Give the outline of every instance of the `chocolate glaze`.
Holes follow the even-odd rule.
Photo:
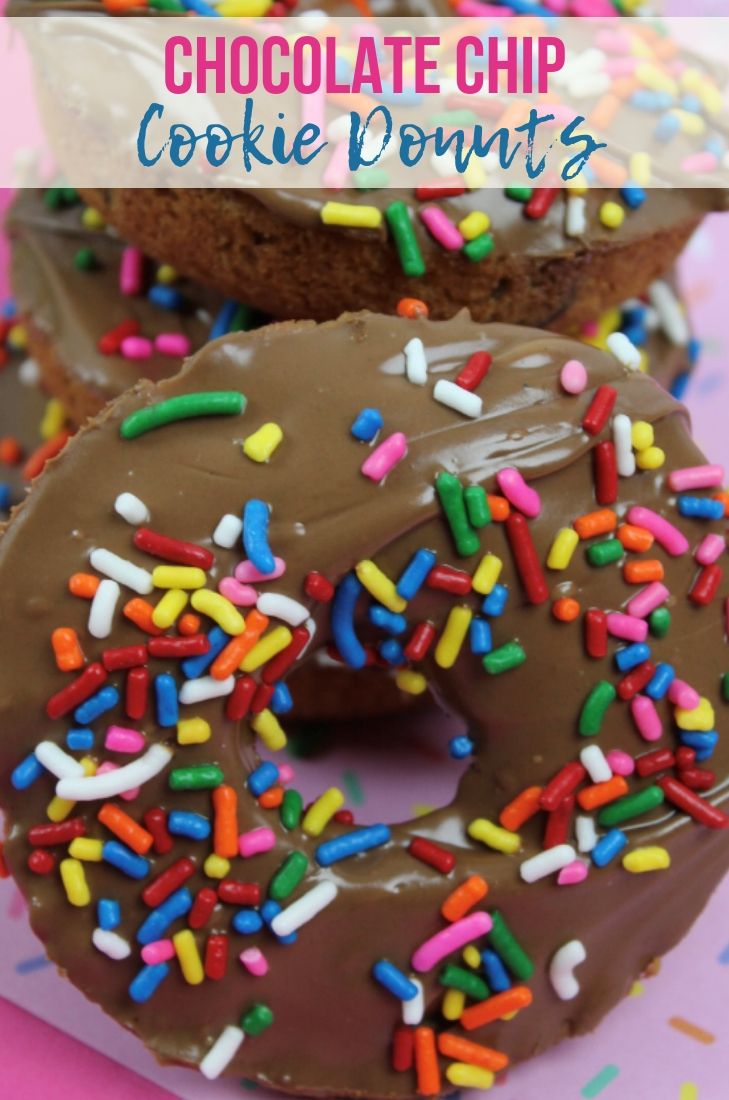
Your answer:
[[[0,541],[0,799],[7,816],[6,858],[30,904],[31,922],[51,958],[86,995],[140,1036],[160,1060],[195,1066],[222,1030],[256,1001],[270,1005],[276,1021],[261,1037],[247,1039],[229,1069],[276,1088],[320,1096],[415,1097],[415,1075],[391,1071],[388,1047],[401,1006],[371,979],[372,963],[384,956],[407,972],[413,950],[444,925],[438,910],[450,890],[476,872],[490,884],[485,908],[498,908],[536,964],[532,1007],[469,1035],[522,1061],[569,1034],[590,1031],[654,957],[668,950],[687,930],[729,864],[728,834],[707,831],[677,813],[657,811],[626,828],[632,846],[660,842],[671,852],[671,871],[648,876],[629,875],[617,861],[576,888],[558,888],[552,878],[526,887],[517,866],[541,845],[541,814],[522,829],[523,851],[514,858],[469,841],[464,828],[477,815],[493,819],[523,787],[544,783],[585,746],[576,721],[587,692],[600,679],[619,680],[612,659],[587,659],[580,624],[557,623],[546,604],[527,604],[500,524],[482,530],[480,547],[500,555],[510,594],[505,614],[492,622],[495,646],[518,638],[528,655],[521,668],[491,678],[465,647],[452,670],[423,667],[446,704],[464,716],[473,731],[476,752],[452,806],[392,829],[391,844],[321,871],[312,860],[316,841],[282,830],[276,813],[259,809],[243,787],[257,759],[250,729],[224,721],[219,699],[187,710],[210,721],[214,736],[205,746],[176,747],[173,765],[217,762],[239,794],[239,829],[272,826],[279,838],[275,850],[232,866],[231,877],[266,884],[285,855],[294,848],[310,855],[310,870],[293,898],[325,878],[339,886],[336,902],[300,931],[296,945],[280,946],[268,933],[243,938],[233,933],[227,978],[189,988],[176,965],[148,1004],[135,1007],[126,990],[140,963],[135,933],[146,912],[139,885],[105,864],[85,864],[93,897],[119,898],[124,916],[118,932],[135,945],[130,961],[112,962],[90,946],[96,907],[70,908],[56,872],[42,879],[27,871],[28,827],[42,821],[55,784],[45,776],[24,793],[12,789],[9,772],[44,737],[61,742],[71,722],[48,723],[44,703],[71,678],[55,669],[48,637],[55,626],[74,626],[89,661],[107,647],[141,640],[118,611],[111,639],[96,643],[85,631],[89,605],[67,594],[66,581],[100,545],[151,569],[154,562],[132,548],[132,530],[112,510],[116,494],[128,489],[145,500],[157,531],[208,546],[219,517],[257,496],[271,505],[270,543],[288,570],[271,588],[303,600],[302,578],[312,568],[337,582],[360,559],[372,556],[389,577],[398,577],[416,547],[431,547],[442,561],[473,571],[480,557],[458,559],[433,491],[434,478],[443,468],[491,491],[496,470],[515,464],[540,492],[543,512],[529,526],[542,562],[557,530],[595,507],[590,440],[579,425],[598,385],[607,382],[619,391],[615,411],[653,422],[667,467],[621,481],[618,514],[635,502],[657,509],[684,530],[692,545],[718,524],[680,519],[665,486],[666,471],[704,461],[688,435],[685,411],[651,380],[625,371],[611,355],[536,330],[472,324],[464,314],[446,323],[414,322],[360,313],[329,324],[291,323],[215,341],[192,359],[177,378],[153,386],[145,381],[84,428],[42,477]],[[685,598],[697,570],[689,553],[674,560],[658,550],[671,594],[671,633],[651,649],[719,708],[719,675],[725,668],[722,598],[699,610]],[[480,389],[485,413],[473,422],[434,402],[430,385],[415,387],[403,377],[403,346],[417,334],[427,347],[431,379],[453,378],[473,350],[488,349],[495,359]],[[133,410],[178,393],[239,388],[249,400],[244,416],[176,423],[129,442],[120,439],[119,424]],[[583,606],[619,610],[636,590],[624,584],[618,565],[593,570],[579,546],[566,573],[546,573],[552,596],[574,594]],[[348,433],[355,416],[366,405],[383,411],[386,432],[405,432],[408,456],[377,486],[358,472],[368,449]],[[585,944],[588,959],[577,971],[582,990],[574,1002],[557,1001],[546,972],[553,952],[575,936]],[[211,814],[210,793],[171,794],[164,772],[125,807],[137,820],[153,804]],[[637,755],[646,750],[623,702],[610,707],[598,744]],[[241,455],[240,440],[270,419],[282,425],[284,441],[267,465],[255,465]],[[428,836],[458,855],[456,869],[447,879],[407,855],[412,835]],[[405,613],[412,624],[429,617],[440,629],[455,600],[444,593],[423,588]],[[578,398],[565,395],[557,380],[562,363],[577,356],[588,367],[588,388]],[[169,857],[152,857],[154,875],[184,854],[201,866],[210,846],[178,839]],[[246,974],[233,955],[258,943],[271,963],[266,979]],[[440,1017],[437,969],[424,976],[427,1023],[459,1032]],[[721,738],[711,763],[718,776],[711,802],[722,803],[729,773],[729,747]],[[229,930],[233,908],[221,904],[199,938]],[[241,555],[215,548],[213,583],[231,571]],[[78,805],[92,836],[103,836],[95,803]],[[313,607],[319,646],[330,638],[327,607]],[[667,704],[659,704],[666,731],[658,746],[678,744]],[[172,739],[149,715],[142,726],[149,742]],[[188,884],[192,892],[210,882],[199,872]],[[151,672],[175,671],[173,662],[156,661]],[[323,838],[348,831],[331,824]]]

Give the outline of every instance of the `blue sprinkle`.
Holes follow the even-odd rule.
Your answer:
[[[73,719],[82,727],[86,727],[103,714],[112,709],[119,703],[120,699],[119,693],[114,687],[106,686],[92,696],[76,709]]]
[[[603,867],[613,860],[627,844],[627,837],[623,832],[617,829],[611,829],[606,835],[601,838],[592,850],[591,857],[596,866]]]
[[[694,366],[699,357],[701,350],[701,340],[695,337],[690,339],[687,348],[687,352],[690,364]]]
[[[149,873],[150,867],[149,861],[134,852],[125,845],[117,841],[109,841],[104,844],[102,850],[102,859],[114,866],[128,876],[138,880],[143,878]]]
[[[706,139],[703,146],[703,150],[714,154],[718,160],[722,159],[724,152],[724,143],[722,139],[718,134],[715,134]]]
[[[722,501],[709,498],[702,498],[683,495],[678,497],[678,505],[679,513],[683,516],[694,518],[713,519],[721,519],[724,515],[724,505]]]
[[[635,109],[650,111],[667,111],[673,104],[673,97],[669,92],[655,91],[644,89],[638,89],[632,95],[630,99],[630,103]]]
[[[216,624],[207,635],[210,647],[206,654],[187,658],[181,662],[180,667],[183,674],[187,679],[198,679],[227,644],[231,637]]]
[[[680,730],[679,734],[682,744],[696,751],[696,763],[709,759],[713,754],[715,747],[720,737],[716,731],[686,731]]]
[[[624,325],[644,325],[647,311],[646,306],[640,303],[635,303],[626,308],[621,308],[621,320]]]
[[[169,728],[176,725],[179,716],[178,693],[175,678],[166,672],[155,677],[154,683],[158,724],[163,728]]]
[[[354,631],[354,613],[356,602],[362,590],[362,585],[355,573],[349,573],[342,580],[336,590],[331,606],[331,629],[335,644],[344,662],[350,667],[357,669],[364,667],[366,663],[366,653]]]
[[[244,935],[256,933],[263,927],[263,921],[259,913],[252,909],[240,909],[232,919],[232,925],[237,932]]]
[[[11,781],[14,788],[18,790],[24,790],[31,786],[46,770],[38,760],[34,753],[30,753],[13,771],[11,777]]]
[[[282,907],[273,899],[267,899],[261,907],[260,914],[263,920],[269,928],[272,922],[278,914],[282,911]],[[295,931],[286,936],[278,936],[274,933],[279,942],[286,945],[294,943],[298,937],[298,933]]]
[[[153,966],[149,965],[142,968],[135,977],[129,987],[129,995],[134,1002],[141,1004],[149,1000],[157,988],[170,972],[170,966],[166,963],[161,963]]]
[[[97,904],[97,918],[99,926],[106,931],[110,931],[118,927],[121,921],[121,912],[119,903],[114,900],[108,899],[100,899]]]
[[[681,98],[679,102],[679,107],[684,110],[691,113],[700,114],[702,111],[702,105],[700,99],[694,93],[685,93]]]
[[[229,299],[224,302],[213,323],[210,333],[210,341],[228,333],[239,304],[234,300]]]
[[[383,104],[401,107],[417,107],[422,106],[424,99],[423,93],[416,92],[413,87],[403,86],[402,92],[394,92],[392,83],[388,81],[382,81],[382,90],[379,92],[372,91],[373,97]]]
[[[379,604],[372,604],[369,609],[369,617],[371,622],[376,626],[394,635],[402,634],[407,629],[407,622],[404,616],[390,611]]]
[[[725,947],[718,957],[718,962],[722,965],[729,965],[729,946]]]
[[[211,829],[209,820],[200,814],[184,811],[171,811],[168,817],[168,830],[171,834],[183,836],[195,840],[203,840],[209,837]]]
[[[279,770],[276,765],[269,761],[265,761],[248,776],[248,787],[252,794],[257,798],[276,783],[279,777]]]
[[[341,83],[345,82],[349,83],[349,78],[353,71],[351,64],[346,58],[337,55],[335,69],[336,81]]]
[[[389,842],[391,835],[389,827],[382,824],[378,824],[350,832],[319,845],[315,852],[315,858],[321,866],[326,867],[354,855],[383,845]]]
[[[619,670],[624,673],[629,671],[650,658],[651,652],[650,647],[643,643],[636,643],[619,650],[615,654],[615,660]]]
[[[490,949],[486,949],[480,954],[487,983],[494,994],[504,992],[511,988],[512,984],[504,964],[498,954]]]
[[[628,207],[632,209],[636,209],[643,205],[646,200],[646,194],[644,190],[634,182],[629,180],[620,189],[621,196]]]
[[[426,549],[418,549],[401,576],[396,587],[397,594],[409,601],[416,595],[436,561],[436,554]]]
[[[243,514],[243,544],[249,559],[260,573],[270,576],[275,570],[275,560],[268,544],[269,507],[262,501],[253,498],[246,503]]]
[[[449,743],[449,753],[452,758],[457,760],[462,759],[472,754],[474,749],[474,744],[470,737],[462,735],[451,739]]]
[[[88,729],[73,729],[68,732],[66,736],[66,744],[69,749],[75,751],[86,751],[92,749],[94,744],[94,735],[92,730]]]
[[[188,889],[183,887],[171,895],[147,917],[137,932],[137,940],[143,947],[162,938],[169,927],[174,921],[187,914],[192,907],[193,901]]]
[[[690,376],[688,371],[684,371],[679,373],[672,381],[669,392],[677,400],[681,400],[686,392]]]
[[[0,510],[5,511],[9,510],[11,502],[11,488],[9,484],[5,482],[0,482]]]
[[[167,310],[176,311],[181,309],[184,304],[184,299],[181,293],[173,287],[162,284],[154,284],[148,292],[148,298],[156,305]]]
[[[667,113],[660,118],[653,135],[656,140],[665,143],[669,142],[680,130],[680,120],[675,114]]]
[[[491,652],[492,648],[492,640],[490,624],[487,620],[479,618],[473,618],[470,625],[469,630],[470,644],[472,653],[477,654],[485,654]]]
[[[2,306],[0,308],[0,316],[6,320],[12,320],[16,317],[17,309],[14,299],[9,297],[2,302]]]
[[[371,442],[382,427],[384,422],[383,418],[378,409],[365,408],[358,416],[352,426],[351,430],[353,435],[358,439],[364,442]]]
[[[504,586],[496,584],[489,595],[484,599],[481,609],[483,613],[495,617],[500,616],[503,612],[508,596],[508,589]]]
[[[401,645],[394,639],[387,639],[380,644],[379,651],[380,655],[392,666],[397,667],[405,663],[406,659]]]
[[[269,704],[271,711],[275,714],[285,714],[291,711],[293,707],[293,701],[290,690],[284,681],[277,681],[274,686],[274,691]]]
[[[393,965],[386,960],[380,960],[373,966],[373,974],[376,980],[395,996],[398,1000],[408,1002],[418,996],[419,991],[418,987]]]
[[[656,667],[656,671],[653,677],[644,690],[647,695],[654,700],[659,700],[663,698],[671,684],[675,678],[675,671],[673,667],[666,663],[659,663]]]
[[[199,15],[207,17],[221,17],[220,12],[203,0],[182,0],[183,4],[188,10],[193,11]]]
[[[16,964],[15,969],[16,973],[20,975],[28,974],[42,969],[53,964],[44,953],[22,961]]]
[[[640,347],[644,346],[648,338],[648,333],[645,327],[636,323],[622,325],[621,331],[636,347]]]

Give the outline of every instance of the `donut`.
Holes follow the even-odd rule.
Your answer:
[[[32,926],[61,972],[165,1062],[246,1077],[284,1092],[315,1096],[412,1097],[490,1085],[493,1075],[570,1035],[590,1032],[646,968],[684,935],[729,865],[726,800],[729,748],[717,732],[727,693],[722,566],[725,500],[722,468],[709,465],[689,437],[685,410],[654,381],[634,369],[637,353],[623,335],[605,351],[533,329],[475,323],[464,313],[445,323],[359,314],[328,323],[285,323],[210,342],[174,379],[140,383],[85,426],[48,466],[0,539],[0,801],[6,817],[5,858],[28,902]],[[349,825],[336,787],[303,808],[286,768],[283,676],[291,659],[305,661],[321,647],[358,669],[378,653],[412,692],[428,685],[469,727],[449,748],[466,767],[453,804],[406,824]],[[244,560],[273,580],[255,582],[258,605],[236,609],[216,591]],[[191,611],[201,622],[159,633],[139,600],[160,607],[159,624]],[[185,610],[169,585],[191,585]]]

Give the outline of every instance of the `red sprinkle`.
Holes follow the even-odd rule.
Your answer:
[[[543,790],[538,801],[541,808],[552,812],[557,810],[567,796],[586,778],[587,772],[583,765],[578,762],[570,762],[562,768]]]
[[[582,427],[589,435],[596,436],[604,427],[613,409],[617,396],[617,391],[609,385],[600,385],[582,421]]]
[[[133,539],[134,545],[139,549],[153,556],[181,565],[200,568],[206,571],[212,568],[216,559],[212,552],[202,547],[158,534],[148,529],[140,528],[135,532]]]
[[[257,682],[250,676],[245,675],[236,679],[233,691],[228,697],[225,708],[225,715],[229,720],[238,721],[244,718],[249,711],[251,702],[258,686]]]
[[[602,506],[611,504],[617,501],[618,493],[618,477],[614,444],[610,441],[602,441],[593,449],[593,459],[596,502]]]
[[[11,876],[4,857],[4,847],[3,842],[0,841],[0,879],[6,879]]]
[[[464,194],[466,189],[460,181],[454,178],[453,182],[448,180],[438,181],[428,181],[419,185],[416,189],[416,197],[421,201],[458,196]]]
[[[435,637],[436,633],[434,626],[428,622],[422,622],[417,624],[403,650],[404,654],[408,659],[416,661],[423,659],[430,647]]]
[[[222,881],[218,887],[217,894],[220,901],[232,904],[257,906],[261,901],[261,886],[255,883],[244,883],[227,879]]]
[[[188,922],[190,929],[197,930],[205,926],[213,912],[218,900],[215,890],[205,887],[200,890],[196,896],[188,916]]]
[[[444,874],[449,874],[453,869],[456,863],[456,856],[423,837],[414,837],[408,847],[408,852],[415,858]]]
[[[608,646],[607,616],[602,610],[592,608],[587,611],[584,618],[585,642],[586,651],[590,657],[601,658],[607,656]]]
[[[188,857],[182,857],[174,863],[146,886],[142,893],[143,900],[150,908],[156,908],[189,879],[196,872],[195,864]]]
[[[711,828],[726,828],[729,824],[729,818],[721,811],[703,799],[677,780],[671,777],[664,777],[656,781],[663,791],[667,800],[699,823]]]
[[[149,639],[148,648],[150,656],[158,658],[183,658],[191,656],[203,655],[209,651],[210,643],[207,635],[202,633],[181,637],[154,637]]]
[[[642,778],[652,775],[658,772],[675,766],[675,758],[673,752],[667,748],[652,751],[636,758],[636,768],[638,775]]]
[[[46,714],[51,719],[58,719],[77,707],[95,693],[107,679],[107,673],[100,663],[96,662],[91,664],[71,683],[51,698],[46,705]]]
[[[455,384],[468,391],[474,391],[485,376],[492,362],[492,357],[487,351],[477,351],[470,357],[466,365],[455,378]]]
[[[702,569],[689,594],[690,601],[701,606],[708,605],[715,596],[722,578],[723,572],[717,564],[709,564]]]
[[[470,575],[461,570],[445,565],[436,565],[431,569],[426,578],[425,583],[427,587],[446,591],[456,595],[466,595],[471,591],[472,583]]]
[[[544,187],[534,189],[532,196],[524,206],[524,212],[527,217],[534,219],[539,219],[544,217],[547,213],[561,189],[556,187]]]
[[[617,693],[620,698],[624,700],[630,700],[650,682],[656,671],[655,665],[649,661],[645,661],[632,670],[624,677],[619,682],[617,686]]]
[[[274,693],[275,687],[273,684],[261,683],[257,687],[250,704],[250,712],[257,715],[266,709]]]
[[[406,1026],[399,1026],[394,1030],[392,1045],[392,1068],[398,1072],[404,1072],[412,1069],[414,1057],[414,1032]]]
[[[167,814],[161,807],[155,807],[148,810],[143,817],[145,827],[153,838],[153,850],[158,855],[164,855],[170,852],[174,845],[173,839],[167,828]]]
[[[545,849],[552,848],[567,842],[571,819],[575,804],[575,798],[574,794],[568,794],[556,808],[548,814],[543,843]]]
[[[312,571],[306,575],[304,582],[304,591],[309,597],[321,602],[329,602],[333,597],[335,590],[334,586],[318,572]]]
[[[709,790],[715,785],[715,773],[711,770],[698,767],[691,767],[678,770],[678,780],[692,790]]]
[[[40,445],[27,459],[22,469],[22,476],[27,482],[33,479],[41,473],[47,461],[57,456],[62,450],[73,433],[70,428],[64,428],[49,440]]]
[[[519,512],[510,512],[505,522],[506,532],[520,577],[528,599],[532,604],[539,605],[548,599],[549,592],[533,542],[526,518]]]
[[[696,751],[686,746],[682,746],[676,750],[675,757],[677,767],[682,768],[690,768],[694,765],[696,757]]]
[[[336,812],[333,816],[333,821],[340,824],[350,825],[354,825],[354,815],[352,811],[347,809],[343,809]]]
[[[122,322],[103,335],[99,340],[98,347],[100,352],[105,355],[112,355],[118,353],[121,347],[123,340],[130,336],[138,335],[140,329],[140,325],[138,321],[130,318]]]
[[[82,817],[74,817],[58,823],[37,825],[29,829],[28,840],[33,847],[43,847],[58,844],[70,843],[73,839],[84,836],[86,832],[86,827]]]
[[[207,942],[204,968],[206,976],[213,980],[221,980],[225,975],[227,967],[228,949],[228,938],[226,934],[209,935]]]
[[[149,670],[145,667],[138,667],[129,670],[126,680],[125,707],[127,716],[132,719],[141,720],[147,711],[150,676]]]
[[[287,647],[271,659],[263,669],[261,677],[264,684],[271,684],[280,679],[301,653],[310,640],[310,635],[305,626],[301,625],[291,629],[292,641]]]
[[[139,644],[105,650],[102,654],[102,659],[104,667],[108,672],[142,666],[146,664],[148,659],[147,646]]]
[[[54,856],[50,853],[41,849],[37,849],[30,854],[27,861],[30,870],[37,874],[44,875],[48,874],[54,869],[56,861]]]

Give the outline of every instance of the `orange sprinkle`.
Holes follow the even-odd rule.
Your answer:
[[[75,631],[70,628],[58,628],[51,634],[51,641],[58,668],[62,671],[71,671],[82,668],[84,664],[84,657]]]
[[[147,633],[154,636],[158,636],[163,633],[162,629],[156,626],[152,620],[152,616],[154,609],[149,603],[140,597],[135,597],[124,606],[123,611],[124,615],[142,630]]]
[[[589,811],[612,802],[628,793],[628,786],[624,778],[619,775],[615,775],[609,780],[595,784],[580,791],[576,797],[582,809]]]
[[[623,100],[629,99],[633,94],[637,90],[641,87],[640,83],[632,76],[623,76],[615,79],[610,86],[610,92]]]
[[[668,1022],[669,1026],[694,1039],[706,1045],[712,1045],[715,1041],[715,1036],[711,1033],[687,1021],[680,1017],[671,1017]]]
[[[23,452],[20,442],[15,437],[5,437],[0,442],[0,462],[9,465],[16,465],[21,461]]]
[[[452,922],[459,920],[479,901],[488,893],[488,885],[480,875],[473,875],[454,891],[449,896],[441,907],[442,914],[445,919]]]
[[[631,562],[627,562],[623,568],[623,577],[626,582],[632,584],[641,584],[650,582],[663,580],[664,576],[664,569],[663,565],[659,560],[653,559],[649,559]]]
[[[617,523],[617,517],[613,509],[605,508],[583,515],[573,522],[573,526],[581,539],[591,538],[615,530]]]
[[[153,837],[148,831],[140,826],[128,815],[118,807],[111,803],[106,803],[97,815],[98,820],[132,849],[136,854],[145,855],[153,844]]]
[[[417,1027],[414,1033],[414,1052],[418,1094],[428,1096],[437,1095],[440,1090],[440,1075],[435,1040],[435,1033],[431,1027]]]
[[[654,541],[654,537],[652,533],[645,529],[640,527],[628,524],[621,524],[617,531],[617,537],[626,550],[638,552],[644,552],[651,548]]]
[[[597,154],[593,154],[590,158],[590,164],[593,169],[598,182],[611,187],[620,187],[624,185],[628,178],[628,171],[624,166]]]
[[[227,679],[239,666],[245,657],[253,648],[269,622],[268,617],[254,609],[246,616],[244,632],[232,638],[211,665],[210,672],[213,678],[221,681]]]
[[[234,788],[226,785],[221,785],[212,791],[212,801],[215,812],[213,846],[215,855],[228,859],[238,856],[237,794]]]
[[[484,1046],[445,1032],[438,1035],[438,1050],[445,1056],[467,1064],[481,1067],[497,1073],[508,1065],[509,1059],[507,1055]]]
[[[536,785],[523,791],[503,809],[499,817],[500,824],[509,831],[515,832],[540,809],[539,800],[543,789]]]
[[[552,613],[555,618],[563,622],[571,622],[575,620],[580,612],[580,604],[574,599],[566,597],[562,597],[556,601],[552,606]]]
[[[589,126],[602,130],[608,130],[622,105],[621,99],[616,95],[609,92],[602,96],[593,109],[587,120]]]
[[[100,584],[100,579],[93,575],[78,573],[70,577],[68,586],[71,593],[78,597],[92,600]]]
[[[496,495],[487,494],[487,499],[493,522],[504,522],[510,513],[510,506],[508,501],[503,497]]]
[[[656,59],[663,61],[669,60],[676,56],[679,48],[677,42],[670,37],[666,36],[665,38],[661,38],[653,44],[653,48]]]
[[[413,319],[427,318],[429,314],[428,306],[422,301],[414,298],[403,298],[397,303],[396,310],[398,316]]]
[[[180,619],[177,625],[178,632],[183,636],[194,635],[199,631],[201,621],[199,617],[190,613],[185,613]]]
[[[724,505],[724,516],[729,518],[729,491],[722,491],[712,495],[712,499],[722,501]]]
[[[532,994],[529,988],[522,986],[518,986],[504,992],[493,996],[484,1001],[466,1008],[461,1015],[459,1022],[461,1026],[470,1031],[500,1019],[513,1012],[528,1006],[532,1001]]]
[[[260,796],[258,800],[259,807],[266,809],[274,809],[279,807],[283,801],[284,791],[283,787],[279,786],[274,786]]]
[[[47,461],[57,456],[62,450],[73,433],[70,428],[64,428],[49,440],[40,445],[28,458],[22,470],[22,476],[27,482],[40,475]]]
[[[111,14],[119,13],[132,8],[147,6],[148,0],[103,0],[104,6]]]
[[[505,128],[510,129],[525,122],[529,117],[532,104],[525,100],[517,100],[510,103],[499,119],[496,125],[499,128]]]

